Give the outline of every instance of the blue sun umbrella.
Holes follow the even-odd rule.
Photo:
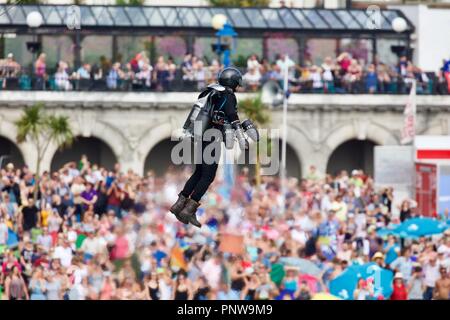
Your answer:
[[[424,236],[428,236],[442,233],[450,227],[446,222],[437,220],[436,219],[420,217],[421,218],[415,218],[409,219],[403,222],[399,227],[395,229],[395,233],[404,238],[416,238]]]
[[[365,279],[363,280],[373,279],[374,287],[374,299],[381,295],[382,295],[384,299],[388,299],[392,293],[392,288],[393,272],[389,270],[379,267],[374,262],[361,265],[351,265],[340,275],[330,282],[329,289],[331,294],[345,300],[354,300],[353,294],[357,286],[357,284],[360,278]]]
[[[387,227],[378,229],[376,233],[377,233],[378,236],[383,237],[391,235],[398,236],[397,232],[396,234],[396,229],[401,225],[399,224],[393,224]]]

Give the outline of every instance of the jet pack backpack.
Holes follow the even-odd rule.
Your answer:
[[[194,104],[183,126],[183,130],[186,135],[191,137],[198,138],[202,139],[204,132],[210,127],[212,119],[212,112],[213,108],[212,101],[211,97],[216,94],[219,94],[227,89],[219,84],[211,84],[206,88],[207,94],[198,99]],[[195,122],[198,125],[194,126]]]

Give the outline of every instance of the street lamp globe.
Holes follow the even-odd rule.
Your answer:
[[[37,11],[33,11],[28,14],[26,18],[27,25],[31,28],[36,28],[40,27],[43,21],[43,18],[41,14]]]
[[[392,27],[395,32],[400,33],[404,32],[407,28],[407,23],[405,19],[401,17],[396,17],[392,22]]]
[[[212,27],[216,30],[221,30],[227,21],[227,17],[223,14],[217,14],[215,15],[214,15],[211,21],[211,23]]]

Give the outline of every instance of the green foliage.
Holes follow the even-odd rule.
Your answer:
[[[245,56],[241,55],[239,55],[233,62],[234,66],[242,68],[246,68],[247,64],[247,60]]]
[[[249,98],[242,100],[239,104],[239,109],[243,111],[249,119],[251,119],[258,127],[263,126],[270,122],[270,115],[268,111],[268,107],[262,102],[261,95],[256,96],[258,97],[253,98]]]
[[[116,0],[116,5],[125,6],[142,6],[144,4],[144,0]]]
[[[18,143],[22,143],[29,138],[31,142],[35,143],[38,148],[42,147],[47,147],[49,143],[53,142],[62,147],[63,146],[70,145],[73,139],[73,133],[70,126],[69,117],[63,116],[47,115],[44,111],[44,107],[43,103],[38,103],[30,107],[26,108],[20,118],[15,123],[17,130],[17,135],[16,139]],[[41,149],[45,152],[46,148]]]
[[[222,7],[268,7],[270,0],[209,0],[209,2],[211,6]]]
[[[44,127],[45,125],[45,121],[43,115],[43,104],[39,103],[31,107],[25,109],[23,114],[21,118],[15,122],[17,129],[17,137],[16,139],[18,143],[24,142],[28,136],[37,137]]]
[[[73,140],[73,134],[68,117],[62,116],[49,115],[45,113],[43,103],[38,103],[30,107],[25,108],[22,115],[15,123],[17,131],[16,139],[18,143],[22,143],[28,141],[36,148],[36,184],[39,185],[39,181],[40,165],[45,154],[50,144],[54,143],[61,147],[66,146],[71,144]],[[38,188],[35,188],[34,193],[34,197],[36,200]]]
[[[11,5],[35,5],[40,4],[43,2],[39,0],[7,0],[6,3],[6,4]]]

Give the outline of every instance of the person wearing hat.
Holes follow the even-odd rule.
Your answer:
[[[393,291],[390,299],[393,300],[407,300],[408,296],[407,288],[406,287],[404,282],[403,275],[401,272],[397,272],[394,277],[393,284]]]
[[[382,252],[377,252],[373,255],[372,259],[378,266],[383,268],[385,264],[384,261],[384,256]]]

